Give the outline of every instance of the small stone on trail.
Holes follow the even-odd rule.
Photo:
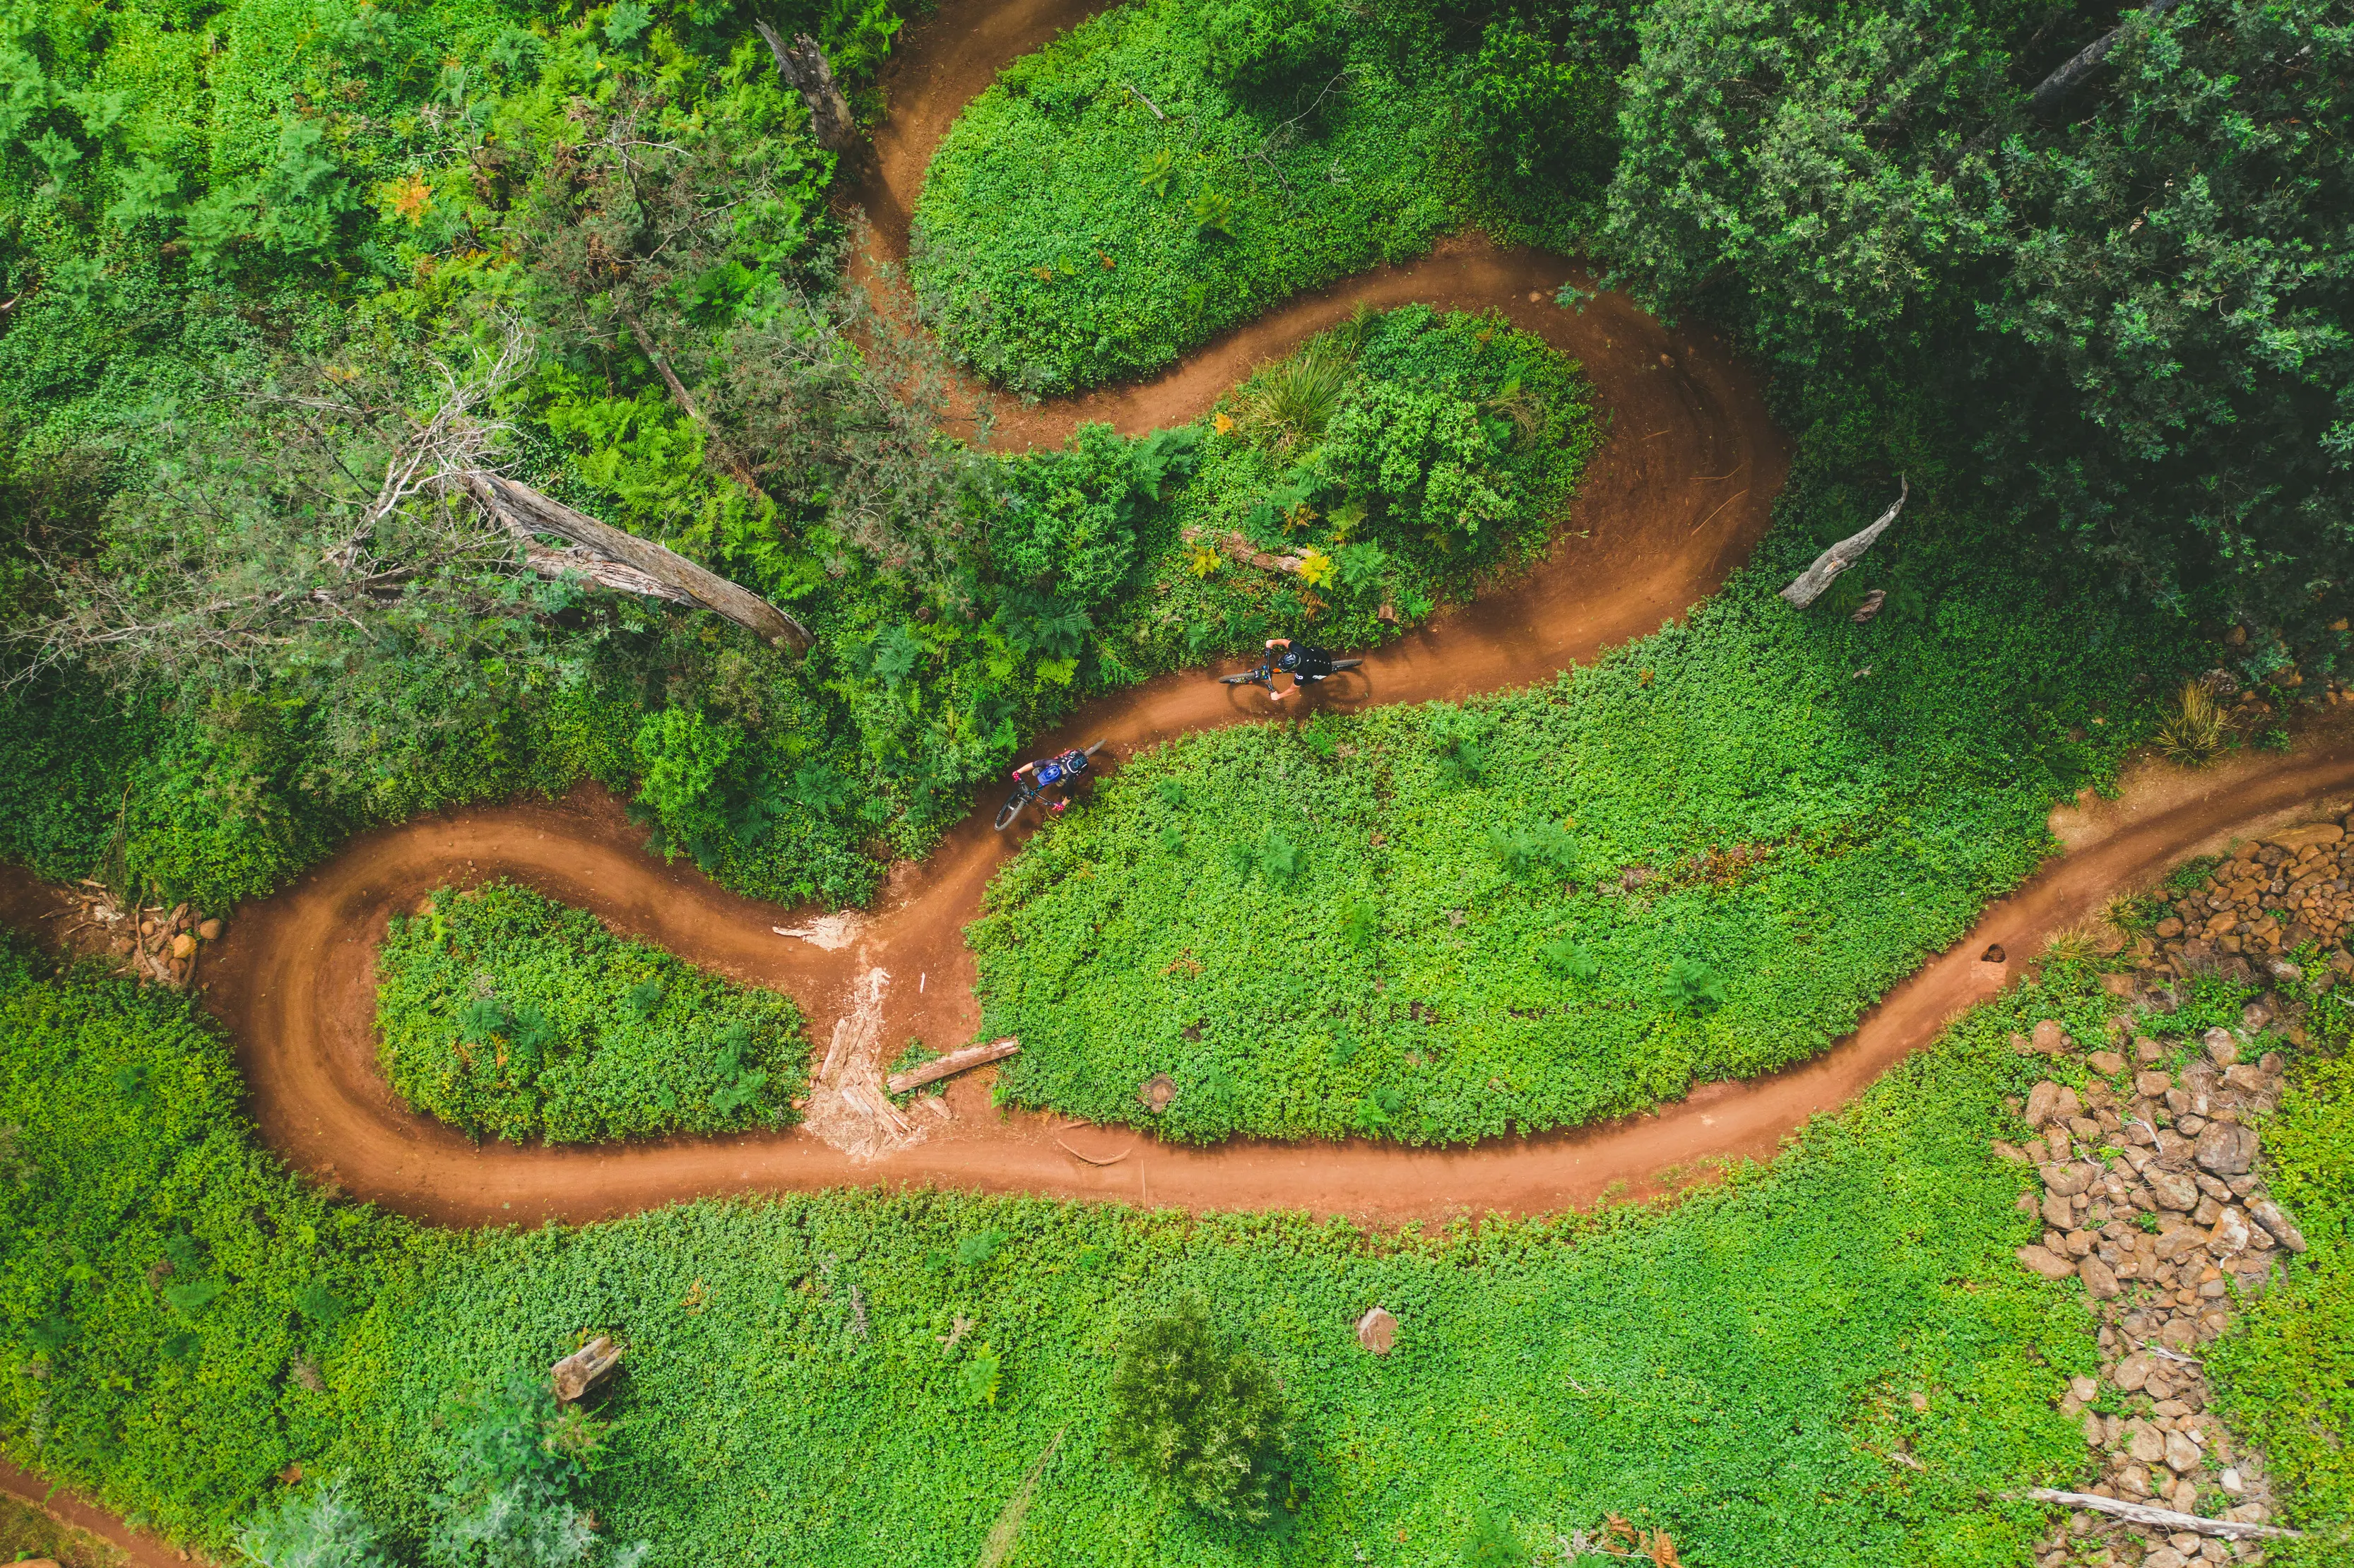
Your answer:
[[[1398,1320],[1384,1308],[1375,1306],[1368,1310],[1358,1321],[1355,1327],[1356,1336],[1363,1349],[1376,1355],[1386,1355],[1394,1348]]]
[[[218,940],[223,931],[223,923],[217,916],[202,920],[196,927],[196,934],[202,940],[209,942]]]

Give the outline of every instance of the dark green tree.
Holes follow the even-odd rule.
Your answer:
[[[1114,1457],[1137,1468],[1162,1493],[1213,1518],[1255,1525],[1267,1523],[1274,1513],[1277,1468],[1289,1435],[1281,1390],[1272,1372],[1246,1351],[1221,1349],[1199,1305],[1189,1302],[1173,1313],[1150,1320],[1130,1333],[1111,1386],[1113,1412],[1109,1440]]]

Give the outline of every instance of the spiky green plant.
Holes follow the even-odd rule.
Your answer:
[[[2160,722],[2153,739],[2160,755],[2184,767],[2200,767],[2211,761],[2225,748],[2229,736],[2223,708],[2211,690],[2202,682],[2186,682],[2178,694],[2174,710]]]

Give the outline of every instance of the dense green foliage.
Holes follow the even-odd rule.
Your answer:
[[[611,1541],[650,1540],[665,1562],[965,1563],[1058,1431],[1023,1528],[1021,1560],[1062,1563],[1425,1562],[1455,1557],[1473,1534],[1478,1499],[1531,1540],[1597,1525],[1606,1510],[1671,1530],[1686,1560],[1749,1568],[1787,1563],[2011,1563],[2040,1524],[2033,1510],[1989,1499],[2018,1486],[2072,1478],[2084,1448],[2051,1402],[2096,1355],[2079,1294],[2024,1277],[2008,1255],[2033,1224],[2012,1205],[2021,1179],[1988,1150],[2034,1066],[2008,1049],[2008,1033],[2041,1015],[2097,1032],[2104,998],[2024,992],[1979,1011],[1766,1169],[1739,1168],[1672,1210],[1379,1238],[1296,1216],[1192,1218],[1071,1203],[855,1192],[679,1207],[572,1231],[429,1233],[321,1196],[251,1146],[226,1045],[184,1002],[93,977],[46,979],[13,964],[0,1004],[0,1125],[12,1128],[0,1198],[0,1425],[8,1451],[157,1528],[215,1546],[279,1491],[272,1476],[298,1459],[406,1551],[428,1542],[466,1474],[464,1405],[604,1330],[630,1346],[603,1448],[580,1493]],[[1263,1360],[1282,1384],[1297,1434],[1277,1530],[1238,1531],[1170,1507],[1109,1456],[1109,1393],[1127,1328],[1192,1299],[1214,1303],[1219,1337]],[[1376,1360],[1356,1348],[1351,1325],[1377,1302],[1400,1318],[1398,1349]]]
[[[1105,12],[1013,65],[965,110],[933,159],[915,215],[914,279],[924,311],[961,359],[991,379],[1029,393],[1051,394],[1159,369],[1220,330],[1249,321],[1288,296],[1383,262],[1410,260],[1461,218],[1469,169],[1449,107],[1449,67],[1428,12],[1419,6],[1354,9],[1320,0],[1237,0],[1216,5],[1140,0]]]
[[[1625,80],[1606,243],[1631,279],[1741,329],[1788,370],[1783,396],[1798,426],[1868,424],[1895,454],[1925,444],[1978,459],[1995,510],[2071,537],[2155,601],[2282,628],[2296,657],[2328,666],[2342,651],[2353,495],[2354,146],[2336,132],[2354,111],[2354,25],[2328,0],[2193,0],[2127,24],[2100,70],[2041,118],[2028,108],[2033,87],[2119,15],[2031,0],[1917,0],[1863,12],[1821,0],[1760,7],[1730,0],[1659,0],[1638,12],[1639,48]],[[2251,673],[2271,673],[2287,655],[2260,635],[2243,654]]]
[[[2354,1427],[2354,1010],[2333,992],[2315,1008],[2327,1054],[2300,1059],[2282,1110],[2262,1127],[2269,1184],[2276,1200],[2295,1217],[2311,1250],[2293,1266],[2289,1280],[2245,1307],[2243,1332],[2216,1347],[2209,1364],[2223,1391],[2235,1431],[2264,1451],[2293,1511],[2292,1522],[2312,1533],[2306,1542],[2282,1542],[2271,1559],[2300,1567],[2336,1562],[2354,1544],[2354,1462],[2344,1439]]]
[[[1089,813],[1041,834],[998,878],[969,938],[979,958],[984,1033],[1019,1035],[1024,1051],[1001,1072],[1001,1094],[1101,1119],[1149,1123],[1181,1139],[1365,1133],[1426,1143],[1580,1123],[1647,1107],[1707,1077],[1751,1075],[1811,1054],[2044,856],[2050,805],[2105,777],[2148,720],[2141,672],[2192,651],[2061,559],[2016,560],[1933,513],[1914,535],[1882,542],[1872,571],[1891,595],[1878,620],[1854,626],[1845,593],[1800,616],[1774,596],[1797,551],[1776,547],[1689,620],[1543,686],[1486,699],[1198,735],[1129,761]],[[1158,1072],[1176,1080],[1177,1099],[1158,1118],[1138,1101],[1138,1086]],[[1800,473],[1794,493],[1850,508]]]
[[[794,1122],[790,1102],[805,1090],[809,1044],[800,1012],[789,997],[708,977],[651,945],[614,937],[591,915],[510,883],[496,882],[461,894],[442,889],[421,914],[396,917],[378,959],[378,1055],[390,1086],[412,1107],[478,1138],[586,1143],[674,1133],[720,1133]]]
[[[79,135],[69,99],[138,78],[120,137],[92,132],[59,179],[12,190],[11,285],[31,284],[0,340],[0,381],[17,413],[0,426],[0,593],[17,644],[0,694],[0,731],[13,758],[0,850],[55,876],[92,873],[214,909],[272,889],[356,828],[465,800],[594,780],[635,797],[660,843],[742,889],[780,900],[864,898],[891,854],[918,854],[1033,734],[1087,693],[1256,641],[1333,609],[1325,635],[1371,641],[1464,590],[1476,566],[1524,552],[1567,494],[1590,437],[1571,369],[1512,339],[1481,363],[1450,364],[1476,329],[1448,324],[1394,351],[1352,387],[1359,400],[1388,378],[1481,406],[1432,468],[1438,501],[1488,531],[1472,545],[1394,528],[1369,473],[1318,478],[1309,488],[1341,505],[1360,491],[1376,515],[1317,583],[1201,580],[1178,535],[1195,520],[1283,537],[1267,503],[1302,487],[1283,461],[1208,453],[1211,490],[1180,516],[1198,440],[1185,430],[1132,443],[1098,429],[1036,460],[988,459],[931,438],[941,408],[929,363],[834,285],[842,238],[822,199],[833,168],[737,8],[599,8],[568,21],[461,9],[421,18],[327,0],[312,30],[286,37],[271,6],[230,7],[207,22],[250,79],[180,52],[153,57],[148,22],[59,44],[61,27],[19,14],[25,149]],[[447,490],[379,491],[413,456],[433,406],[461,410],[459,461],[493,461],[608,521],[653,535],[791,608],[818,640],[796,662],[709,619],[518,574],[512,542]],[[897,23],[881,5],[835,5],[806,19],[854,92]],[[288,175],[231,171],[241,135],[287,139]],[[1394,420],[1358,441],[1362,466],[1402,444]],[[1458,469],[1503,489],[1448,490]]]
[[[1865,13],[1825,1],[1665,0],[1624,9],[1534,0],[1488,10],[1384,6],[1372,21],[1318,5],[1241,0],[1227,6],[1127,5],[1011,67],[944,143],[918,210],[926,304],[967,361],[1009,385],[1050,391],[1139,374],[1308,283],[1397,254],[1468,218],[1564,249],[1588,249],[1663,308],[1701,311],[1778,363],[1777,403],[1790,427],[1915,471],[1931,461],[1982,480],[1988,515],[2057,533],[2108,565],[2130,591],[2181,611],[2256,622],[2242,662],[2255,676],[2340,655],[2354,484],[2349,212],[2354,212],[2354,151],[2330,130],[2347,120],[2354,30],[2327,0],[2189,0],[2151,19],[2040,0],[1917,0]],[[2122,20],[2117,47],[2073,92],[2030,111],[2044,75]],[[1255,157],[1253,149],[1347,62],[1347,92]],[[1362,169],[1359,141],[1391,116],[1408,123]]]

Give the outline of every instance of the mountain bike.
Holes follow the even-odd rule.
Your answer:
[[[1026,774],[1017,777],[1014,790],[996,815],[994,826],[997,831],[1003,831],[1017,818],[1027,805],[1044,793],[1044,789],[1034,782],[1032,776]],[[1091,760],[1108,742],[1099,739],[1084,749],[1083,756]],[[1044,788],[1063,787],[1059,780],[1057,785]]]
[[[1221,683],[1231,685],[1256,684],[1264,686],[1272,694],[1272,680],[1275,673],[1272,658],[1264,658],[1257,667],[1248,671],[1217,677]],[[1363,662],[1358,657],[1331,660],[1331,673],[1336,674],[1357,667]]]

